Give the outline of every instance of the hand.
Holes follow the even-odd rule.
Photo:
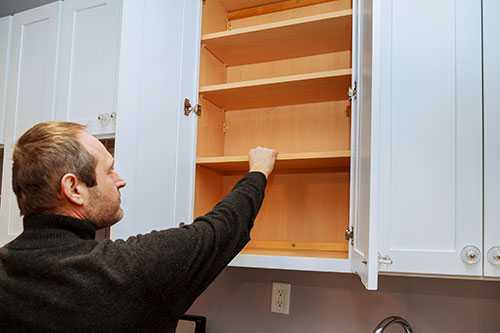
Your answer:
[[[249,153],[249,158],[250,172],[258,171],[264,174],[267,179],[269,175],[273,170],[276,158],[278,154],[276,150],[260,147],[256,147],[258,148],[251,149]]]

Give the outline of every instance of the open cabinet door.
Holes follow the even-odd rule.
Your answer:
[[[180,87],[182,100],[187,99],[193,109],[190,111],[187,104],[182,106],[187,108],[187,113],[179,118],[179,124],[177,152],[177,162],[175,196],[175,221],[177,224],[184,223],[188,224],[192,222],[193,218],[194,200],[194,186],[196,159],[197,119],[198,117],[194,111],[198,102],[200,54],[201,40],[202,1],[196,0],[187,0],[183,2],[185,6],[184,10],[183,45],[183,61],[181,71],[181,76]]]
[[[351,97],[352,103],[351,160],[351,203],[350,220],[352,235],[350,245],[350,252],[352,271],[358,274],[367,289],[377,289],[378,268],[376,244],[376,231],[371,217],[372,167],[372,115],[371,111],[372,105],[372,47],[373,43],[372,26],[373,0],[354,0],[353,5],[353,77]]]
[[[125,211],[124,219],[112,228],[111,237],[115,239],[152,231],[167,229],[178,225],[176,205],[182,201],[183,197],[179,202],[177,191],[188,191],[186,183],[192,182],[193,164],[189,152],[192,147],[194,119],[190,118],[191,123],[187,123],[184,113],[184,97],[197,96],[193,90],[197,85],[196,74],[198,70],[198,50],[199,38],[196,31],[199,24],[200,0],[176,1],[152,0],[123,0],[123,11],[117,110],[118,115],[116,133],[116,163],[118,171],[127,182],[127,187],[122,190],[122,204]]]

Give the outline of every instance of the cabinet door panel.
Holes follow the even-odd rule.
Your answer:
[[[351,190],[350,219],[354,237],[350,245],[350,251],[352,270],[358,274],[367,289],[377,289],[378,269],[376,247],[376,232],[374,221],[370,216],[372,169],[371,156],[372,144],[371,140],[372,116],[372,56],[373,32],[372,27],[373,1],[354,1],[354,11],[355,17],[353,33],[353,64],[353,84],[358,90],[357,96],[352,102],[352,121],[351,150],[352,154],[351,171]]]
[[[381,164],[383,171],[380,182],[378,218],[382,226],[382,254],[391,256],[393,263],[380,268],[393,272],[465,275],[482,275],[482,264],[464,264],[460,255],[462,249],[469,245],[482,249],[482,97],[481,56],[481,0],[459,0],[431,1],[384,1],[382,32],[380,111]]]
[[[9,55],[11,38],[12,16],[8,17],[2,18],[0,20],[0,145],[4,144],[5,113],[6,103],[6,97],[8,77],[8,71]]]
[[[2,184],[3,199],[1,203],[0,216],[0,243],[4,243],[13,238],[22,231],[22,225],[15,197],[11,188],[11,163],[12,147],[19,136],[26,130],[38,122],[54,119],[56,65],[57,59],[61,2],[57,2],[14,15],[13,19],[6,112],[5,123],[5,141],[4,176]]]
[[[190,150],[191,140],[182,141],[181,122],[187,121],[183,111],[183,98],[191,96],[192,92],[185,95],[182,82],[187,85],[196,84],[186,68],[197,69],[197,60],[193,54],[185,58],[184,50],[197,51],[192,49],[194,34],[187,32],[186,25],[199,26],[199,1],[134,0],[124,2],[123,13],[123,33],[119,74],[118,105],[119,116],[117,120],[115,153],[118,171],[128,183],[127,187],[121,192],[126,218],[111,229],[112,238],[125,238],[132,235],[175,226],[180,222],[176,213],[176,191],[177,177],[192,177],[194,165],[183,168],[185,163],[179,160],[180,150]],[[184,200],[186,196],[179,196],[178,200]],[[186,81],[182,78],[186,74]]]
[[[116,109],[117,78],[120,47],[122,8],[122,0],[65,0],[63,9],[61,35],[61,46],[58,77],[57,119],[68,120],[86,124],[91,132],[95,134],[105,134],[114,133],[115,125],[115,120],[109,117]],[[102,120],[98,120],[98,115],[103,115]]]
[[[500,22],[497,17],[500,10],[500,2],[493,0],[483,0],[484,63],[484,155],[485,163],[484,167],[485,173],[484,177],[485,204],[484,227],[484,254],[489,257],[485,260],[485,276],[494,277],[500,277],[500,259],[495,259],[500,253],[500,207],[499,203],[500,197],[500,96],[497,91],[500,84]]]
[[[179,121],[178,140],[179,144],[177,154],[175,208],[175,216],[174,218],[177,223],[189,223],[193,220],[194,202],[194,186],[196,155],[197,129],[197,118],[193,112],[189,117],[184,116],[180,117]],[[185,1],[185,14],[192,15],[192,19],[185,19],[184,23],[183,62],[181,70],[181,80],[180,84],[181,94],[181,98],[185,97],[190,99],[192,105],[198,104],[199,69],[201,30],[201,22],[202,2],[194,0]]]

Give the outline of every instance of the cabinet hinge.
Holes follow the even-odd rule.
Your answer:
[[[350,239],[351,245],[354,245],[354,227],[350,227],[348,226],[345,231],[345,240],[349,241]]]
[[[193,106],[188,98],[185,98],[184,101],[184,115],[187,116],[189,116],[191,112],[192,113],[196,114],[197,116],[201,116],[201,109],[202,111],[201,105],[197,104]]]
[[[379,264],[388,265],[392,265],[393,263],[393,261],[391,257],[387,255],[383,256],[382,254],[378,253],[378,262]]]
[[[354,81],[354,85],[353,87],[349,87],[348,92],[348,98],[352,103],[352,100],[357,98],[357,81]]]

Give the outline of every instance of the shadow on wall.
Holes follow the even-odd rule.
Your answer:
[[[349,274],[318,273],[272,270],[227,268],[196,302],[188,313],[207,316],[207,333],[252,333],[257,332],[306,333],[358,333],[371,332],[382,319],[390,315],[400,315],[409,320],[416,332],[465,333],[500,333],[498,318],[500,311],[500,282],[417,278],[381,276],[380,290],[373,292],[365,290],[357,277]],[[290,310],[290,315],[270,313],[272,281],[292,283]],[[386,332],[399,332],[395,326]]]

